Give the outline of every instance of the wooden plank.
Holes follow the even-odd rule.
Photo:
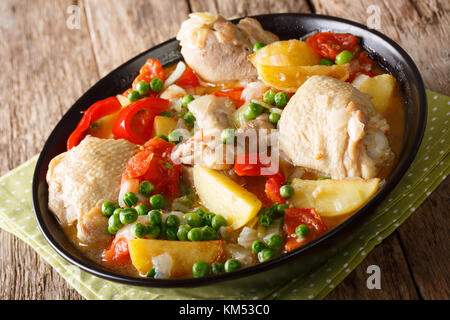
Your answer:
[[[443,44],[448,42],[449,38],[450,21],[449,4],[445,1],[393,1],[387,2],[381,1],[365,0],[358,2],[348,0],[337,2],[333,2],[318,0],[311,0],[316,13],[329,14],[357,21],[365,24],[369,15],[366,9],[371,5],[376,5],[380,8],[381,26],[380,31],[394,39],[411,55],[421,71],[427,88],[446,94],[450,94],[448,76],[450,69],[447,48]],[[448,198],[448,186],[441,185],[425,202],[409,220],[399,228],[400,241],[403,245],[406,258],[410,265],[411,272],[422,297],[426,299],[444,299],[449,297],[449,281],[448,270],[450,261],[448,248],[450,223],[446,217],[449,205]],[[416,238],[420,233],[420,241]]]
[[[445,44],[449,42],[450,18],[449,2],[444,0],[412,1],[403,0],[399,1],[377,1],[371,0],[353,1],[349,0],[337,1],[311,0],[316,13],[333,15],[352,20],[365,24],[372,13],[368,8],[374,5],[379,8],[381,22],[380,31],[399,43],[413,59],[420,70],[427,88],[448,95],[450,94],[450,85],[448,79],[450,72],[450,66],[447,46]]]
[[[328,300],[344,299],[348,300],[369,299],[381,299],[385,300],[400,299],[418,299],[419,297],[415,289],[413,281],[409,273],[407,264],[396,235],[394,234],[383,241],[382,245],[377,246],[359,266],[334,290],[325,298]],[[380,267],[381,277],[381,289],[369,289],[366,283],[367,279],[370,275],[367,272],[367,268],[371,265],[376,265]]]
[[[105,75],[124,62],[155,45],[175,36],[182,22],[186,19],[189,12],[187,2],[183,1],[137,0],[131,2],[126,0],[115,1],[105,0],[86,0],[86,13],[95,54],[101,76]]]
[[[2,71],[4,76],[0,77],[0,85],[3,89],[0,93],[0,113],[2,117],[0,124],[0,148],[2,152],[0,159],[0,174],[2,175],[40,151],[45,140],[62,115],[80,95],[98,79],[98,75],[85,19],[82,15],[80,29],[69,29],[66,24],[68,16],[66,9],[71,5],[79,5],[83,14],[82,2],[67,0],[31,0],[27,1],[3,0],[0,4],[0,20],[2,24],[0,32]],[[0,299],[80,299],[79,294],[68,285],[62,277],[40,258],[30,247],[20,240],[1,230],[0,239]]]
[[[450,277],[449,273],[450,265],[450,251],[448,247],[450,242],[450,220],[448,216],[450,205],[450,198],[449,194],[450,186],[450,178],[447,178],[425,201],[420,207],[398,230],[408,262],[413,272],[414,279],[418,286],[421,294],[424,299],[441,299],[446,300],[450,299]]]

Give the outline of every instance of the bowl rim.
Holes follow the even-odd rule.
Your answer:
[[[425,87],[420,72],[411,57],[396,42],[380,32],[357,22],[333,16],[304,13],[277,13],[247,16],[252,18],[259,19],[266,17],[289,16],[344,23],[364,30],[380,38],[391,46],[404,59],[415,75],[414,83],[416,82],[419,95],[419,124],[414,139],[414,143],[409,147],[409,152],[401,157],[384,187],[380,190],[366,203],[356,211],[353,215],[337,226],[314,240],[288,253],[283,254],[267,262],[261,263],[232,272],[200,278],[166,279],[137,278],[118,274],[107,270],[88,266],[84,262],[65,250],[53,236],[43,219],[40,209],[38,190],[41,174],[39,169],[45,160],[45,154],[41,152],[37,161],[32,182],[33,207],[38,226],[47,241],[57,253],[70,263],[91,274],[107,280],[125,284],[144,287],[167,288],[174,288],[197,287],[236,279],[266,271],[295,260],[297,256],[327,240],[348,227],[364,215],[369,213],[376,208],[387,195],[394,189],[414,160],[422,141],[427,120],[427,103]],[[80,97],[66,112],[59,121],[61,121],[72,108],[86,93],[97,86],[101,80],[115,73],[120,69],[152,51],[178,40],[171,38],[141,53],[125,62],[100,79],[84,93]],[[43,147],[42,152],[46,149],[50,137],[54,134],[57,124],[48,137]],[[231,20],[235,22],[245,17]]]

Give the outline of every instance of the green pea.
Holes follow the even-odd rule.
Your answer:
[[[301,238],[307,236],[309,234],[310,230],[308,226],[303,224],[299,225],[298,225],[295,230],[296,235]]]
[[[108,222],[108,232],[111,234],[116,234],[119,229],[123,226],[122,222],[120,220],[120,214],[116,213],[113,214],[113,215],[109,217]]]
[[[273,258],[275,255],[274,251],[270,249],[267,248],[262,250],[258,253],[258,260],[261,262],[265,262]]]
[[[143,81],[141,81],[136,84],[136,91],[142,96],[146,96],[150,90],[150,86],[147,82]]]
[[[224,268],[226,273],[227,272],[231,272],[240,269],[242,265],[241,266],[241,262],[235,259],[228,259],[225,263]]]
[[[149,209],[146,205],[142,204],[138,204],[140,205],[135,206],[135,210],[137,211],[138,215],[147,215],[149,211]]]
[[[171,214],[173,215],[170,215],[166,218],[165,223],[168,228],[178,228],[178,227],[180,224],[180,220],[178,216]]]
[[[185,95],[181,100],[181,106],[187,109],[188,108],[188,104],[192,101],[196,99],[191,95],[189,94],[187,95]]]
[[[199,209],[195,212],[198,214],[202,217],[206,214],[206,211],[203,209]]]
[[[203,237],[203,232],[201,228],[191,228],[193,229],[189,230],[187,237],[188,237],[188,240],[193,241],[202,241]]]
[[[210,268],[209,264],[205,262],[199,261],[194,264],[192,268],[192,272],[194,277],[197,278],[208,276],[210,273]]]
[[[187,123],[192,124],[194,123],[196,119],[195,118],[191,111],[187,112],[183,117],[183,118]]]
[[[244,113],[245,119],[248,120],[253,120],[257,117],[262,114],[264,108],[260,105],[256,103],[252,102],[253,103],[250,103]]]
[[[204,223],[205,225],[212,226],[212,221],[215,216],[215,214],[211,212],[207,212],[203,217]]]
[[[351,62],[352,58],[353,60],[353,55],[350,51],[346,50],[343,50],[343,51],[336,55],[335,62],[335,64],[340,65],[342,65]]]
[[[281,117],[281,114],[277,113],[270,113],[269,117],[269,121],[274,124],[277,124]]]
[[[156,275],[156,271],[154,267],[152,268],[147,272],[146,276],[149,277],[154,277]]]
[[[217,234],[215,230],[211,227],[209,226],[205,226],[203,227],[202,228],[203,236],[203,240],[206,241],[216,240],[217,238]]]
[[[184,216],[185,219],[188,225],[192,227],[200,227],[204,225],[204,223],[203,219],[198,213],[194,212],[190,213],[186,213]]]
[[[165,207],[165,202],[164,198],[161,194],[157,194],[150,197],[149,201],[152,208],[153,209],[164,209]]]
[[[262,42],[256,42],[253,47],[253,52],[255,52],[264,47],[265,45],[266,47],[266,44]]]
[[[149,225],[147,226],[146,227],[147,231],[146,232],[146,236],[149,238],[157,238],[159,237],[161,232],[161,228],[157,225]]]
[[[129,101],[132,102],[133,102],[139,99],[140,97],[140,95],[138,91],[134,90],[133,90],[129,92],[128,97]]]
[[[322,60],[321,58],[319,65],[332,66],[334,64],[333,61],[327,58],[323,58]]]
[[[224,273],[224,264],[220,262],[215,262],[211,264],[211,273],[215,275],[221,274]]]
[[[135,193],[131,192],[126,192],[123,198],[123,202],[124,202],[126,206],[131,207],[137,203],[138,199]]]
[[[132,226],[132,231],[136,238],[143,238],[146,236],[147,232],[147,227],[141,223],[138,222]]]
[[[274,250],[276,251],[280,249],[282,247],[283,243],[283,239],[281,236],[277,235],[273,235],[268,239],[267,239],[266,243],[269,248]]]
[[[148,214],[148,221],[153,225],[160,225],[162,221],[162,215],[160,211],[158,210],[152,209]]]
[[[261,251],[266,248],[266,246],[264,242],[260,240],[255,240],[252,244],[252,252],[256,254],[260,252]]]
[[[269,211],[262,213],[259,218],[259,224],[265,227],[271,226],[273,222],[273,218]]]
[[[168,142],[169,142],[168,136],[167,138],[165,135],[159,134],[161,135],[157,135],[153,138],[159,138],[164,140]]]
[[[265,92],[263,97],[263,101],[266,103],[273,105],[275,104],[275,99],[276,91],[275,91],[271,89]]]
[[[176,143],[181,142],[183,140],[183,136],[180,131],[176,130],[169,133],[168,138],[169,142]]]
[[[176,227],[170,227],[165,229],[165,235],[168,240],[178,240],[177,234],[178,228]]]
[[[150,85],[152,91],[159,92],[163,87],[163,81],[159,78],[155,78],[151,80]]]
[[[287,104],[289,100],[289,96],[284,92],[279,92],[275,95],[274,100],[275,98],[275,104],[279,107],[284,108]]]
[[[170,118],[172,117],[172,113],[171,113],[168,111],[164,111],[159,114],[159,115],[164,117],[168,117]]]
[[[110,217],[114,212],[116,208],[116,206],[111,202],[107,202],[109,201],[102,203],[102,214],[107,217]]]
[[[287,199],[292,197],[294,193],[294,188],[290,185],[285,185],[280,188],[280,194],[283,198]]]
[[[212,219],[211,224],[212,228],[216,229],[214,230],[219,230],[219,228],[223,226],[227,226],[227,222],[225,218],[221,215],[215,215]]]
[[[235,135],[234,129],[230,128],[226,128],[228,129],[224,129],[221,134],[222,143],[225,144],[233,144],[235,140],[236,136]]]
[[[181,241],[185,241],[189,240],[188,237],[188,233],[191,229],[192,228],[188,225],[181,225],[178,227],[177,234],[177,238]]]
[[[136,221],[138,217],[138,213],[137,213],[136,209],[132,208],[126,208],[128,209],[123,209],[120,213],[120,220],[122,224],[130,224]]]
[[[320,177],[316,180],[322,181],[320,180],[327,180],[331,178],[329,177]]]
[[[285,210],[289,208],[289,205],[287,204],[278,204],[277,207],[277,213],[281,215],[284,215],[285,211]]]

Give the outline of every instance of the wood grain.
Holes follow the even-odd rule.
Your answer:
[[[0,77],[0,102],[0,149],[2,153],[0,160],[0,174],[7,172],[39,151],[51,129],[70,105],[101,76],[140,52],[175,35],[190,10],[220,12],[226,17],[281,12],[312,12],[330,14],[366,23],[368,5],[377,5],[381,10],[381,31],[400,43],[416,61],[428,88],[448,94],[449,55],[445,45],[448,41],[450,3],[446,1],[394,1],[370,0],[356,1],[286,0],[181,0],[165,1],[149,0],[119,1],[97,0],[74,1],[64,0],[2,0],[0,4],[0,42],[8,44],[0,49],[4,77]],[[447,216],[449,205],[448,178],[425,202],[410,219],[371,253],[327,298],[332,299],[449,299],[449,254],[448,250],[449,220]],[[68,284],[27,245],[4,231],[0,231],[0,284],[0,299],[83,299]],[[373,264],[380,265],[382,272],[382,290],[367,290],[366,285],[366,267]],[[71,30],[66,27],[67,7],[73,4],[80,6],[82,15],[80,29]]]
[[[155,45],[175,36],[182,21],[186,19],[189,12],[187,2],[183,1],[139,0],[130,1],[124,0],[117,1],[103,0],[86,0],[86,12],[95,55],[101,76],[105,75],[124,62]]]
[[[67,7],[73,4],[83,6],[76,1],[46,0],[36,0],[25,1],[3,0],[0,4],[0,41],[2,45],[0,56],[2,63],[2,77],[0,77],[0,112],[1,116],[0,127],[0,175],[5,173],[39,152],[45,140],[57,122],[74,101],[98,79],[98,75],[85,19],[81,19],[81,29],[69,30],[66,25]],[[0,235],[0,284],[0,299],[77,299],[81,296],[68,286],[66,282],[28,246],[18,239],[1,230]]]

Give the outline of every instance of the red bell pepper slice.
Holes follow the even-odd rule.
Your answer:
[[[265,192],[268,199],[275,203],[286,203],[285,199],[281,197],[279,189],[286,183],[283,175],[280,171],[278,166],[271,174],[269,168],[273,166],[272,160],[269,156],[261,154],[251,153],[253,154],[242,154],[237,156],[235,160],[235,172],[240,176],[263,176],[269,178],[266,182],[265,187]]]
[[[116,97],[111,97],[106,99],[99,101],[90,106],[84,113],[82,118],[78,124],[76,128],[69,137],[67,143],[67,150],[69,150],[78,144],[86,136],[86,132],[93,123],[99,119],[105,116],[118,112],[122,107],[119,101]]]
[[[291,208],[285,210],[284,217],[284,232],[286,237],[285,250],[289,252],[317,238],[321,235],[327,231],[327,228],[314,208]],[[302,224],[309,227],[309,234],[304,237],[300,238],[297,237],[295,230],[297,226]]]
[[[306,44],[320,55],[325,58],[332,59],[330,60],[335,61],[336,55],[344,50],[348,50],[355,54],[358,49],[358,38],[354,35],[342,33],[325,32],[321,32],[310,36],[306,40]]]
[[[128,245],[128,241],[124,238],[121,238],[116,241],[113,241],[108,249],[103,250],[103,260],[109,263],[120,264],[127,264],[131,262]]]
[[[125,170],[121,179],[138,179],[140,183],[145,180],[152,182],[155,187],[154,194],[162,193],[172,198],[176,197],[179,192],[179,187],[180,165],[173,163],[170,156],[175,145],[159,138],[153,138],[143,145],[143,150],[134,155],[128,162]]]
[[[177,85],[185,88],[186,87],[194,87],[199,85],[200,84],[198,76],[195,73],[190,67],[187,67],[187,68],[181,76],[176,82]]]
[[[142,145],[151,138],[154,118],[163,111],[167,110],[169,104],[169,100],[154,97],[150,97],[135,101],[121,110],[114,123],[112,132],[115,139],[125,139],[133,143]]]
[[[227,97],[231,99],[237,108],[241,107],[245,102],[246,101],[241,99],[242,92],[245,88],[233,88],[231,89],[226,89],[219,91],[213,93],[214,96],[221,97]]]

